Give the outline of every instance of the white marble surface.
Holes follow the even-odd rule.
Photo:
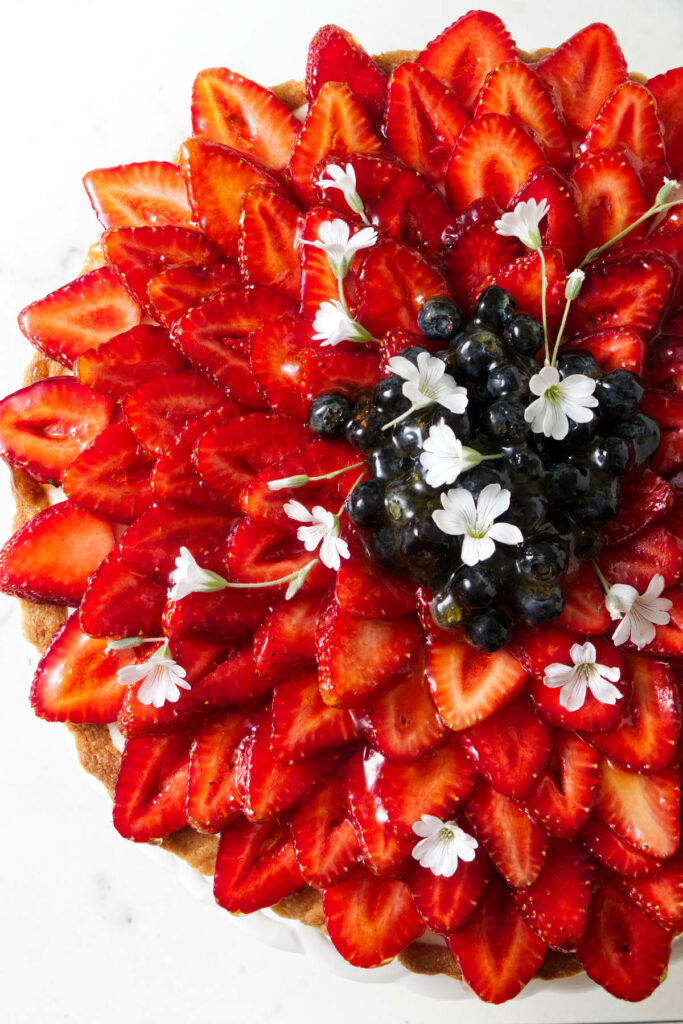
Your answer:
[[[111,826],[108,803],[77,769],[64,730],[35,720],[28,706],[31,652],[19,638],[18,611],[9,599],[0,597],[1,684],[5,740],[0,747],[0,774],[4,823],[0,854],[0,1019],[8,1024],[203,1022],[207,1024],[306,1024],[323,1017],[331,1024],[403,1024],[460,1020],[469,1022],[552,1022],[680,1020],[683,968],[680,962],[663,987],[644,1005],[629,1007],[598,991],[539,993],[496,1010],[470,1000],[455,1004],[426,998],[404,984],[362,984],[332,974],[324,963],[259,945],[246,925],[187,893],[163,858],[120,839]],[[138,159],[168,157],[188,131],[192,75],[202,67],[225,64],[266,83],[302,75],[308,38],[320,24],[331,20],[351,28],[371,51],[423,44],[468,6],[427,0],[290,2],[215,0],[123,0],[107,5],[90,0],[26,0],[5,12],[0,48],[0,94],[3,98],[2,227],[0,234],[0,393],[16,387],[29,352],[14,323],[20,307],[74,276],[97,227],[79,180],[87,169]],[[500,0],[493,5],[525,48],[556,43],[586,23],[599,17],[616,27],[630,65],[650,75],[680,63],[683,11],[682,1],[578,0],[562,5],[542,0]],[[5,468],[0,466],[0,539],[9,535],[10,506]]]

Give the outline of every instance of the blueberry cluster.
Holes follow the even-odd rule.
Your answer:
[[[424,337],[445,346],[436,356],[446,363],[446,371],[469,393],[466,411],[458,415],[437,404],[416,410],[387,430],[385,426],[412,406],[403,393],[404,380],[393,373],[380,381],[372,393],[363,395],[354,403],[338,393],[321,394],[311,403],[309,427],[324,437],[344,436],[366,457],[371,478],[355,487],[347,502],[348,517],[361,529],[369,552],[379,564],[407,574],[432,592],[431,614],[442,629],[461,629],[475,647],[490,652],[500,648],[509,638],[514,617],[534,625],[549,622],[561,614],[566,600],[561,580],[572,560],[591,558],[601,545],[600,525],[617,514],[620,478],[630,465],[648,460],[660,443],[657,424],[638,410],[645,391],[639,377],[622,369],[603,374],[589,352],[575,351],[560,355],[557,365],[561,379],[576,373],[595,378],[598,405],[589,424],[570,422],[568,436],[559,442],[532,432],[524,413],[531,400],[529,381],[541,368],[535,357],[544,343],[540,324],[528,314],[518,312],[513,297],[494,285],[480,295],[471,321],[465,325],[459,309],[446,299],[428,299],[417,320]],[[443,533],[431,518],[448,486],[430,487],[420,457],[430,426],[447,424],[462,443],[484,455],[499,456],[462,473],[451,486],[467,488],[476,500],[485,485],[495,482],[512,493],[505,521],[519,527],[525,539],[517,548],[498,543],[494,556],[469,567],[460,558],[461,539]],[[422,349],[415,346],[400,353],[415,364]]]

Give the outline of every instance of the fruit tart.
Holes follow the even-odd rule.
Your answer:
[[[683,174],[683,68],[645,80],[630,73],[612,30],[594,23],[552,51],[521,52],[496,14],[474,11],[459,19],[423,49],[372,57],[342,28],[326,25],[311,42],[305,79],[271,91],[223,67],[199,72],[192,93],[192,134],[173,163],[155,160],[90,171],[83,182],[103,231],[84,274],[21,312],[19,326],[36,350],[25,387],[0,401],[0,446],[19,496],[18,529],[0,552],[0,587],[25,601],[27,633],[43,652],[29,696],[39,717],[70,724],[84,766],[109,786],[116,830],[133,841],[161,843],[213,878],[217,904],[239,915],[268,908],[322,929],[347,962],[370,969],[398,956],[411,971],[451,974],[493,1004],[515,997],[535,975],[553,980],[582,970],[616,997],[641,1001],[664,979],[673,941],[683,929],[681,821],[681,661],[683,650],[683,210],[676,177]]]

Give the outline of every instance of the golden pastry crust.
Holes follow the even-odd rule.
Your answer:
[[[94,725],[69,725],[82,767],[102,783],[112,797],[121,756],[113,745],[107,727]],[[158,845],[178,856],[204,875],[213,875],[218,847],[218,836],[204,834],[188,827],[152,845]],[[462,982],[460,969],[447,949],[416,940],[398,955],[398,959],[410,972],[426,975],[444,974]],[[42,653],[47,649],[53,635],[68,615],[62,606],[22,601],[23,632],[27,639]],[[306,887],[288,897],[272,908],[279,915],[325,932],[321,893],[317,890]],[[46,489],[21,470],[14,469],[11,475],[17,510],[14,524],[15,530],[50,504]],[[570,977],[582,971],[580,962],[571,955],[549,950],[536,976],[548,980]],[[65,375],[68,371],[61,365],[36,352],[24,376],[24,385],[49,376]],[[273,88],[273,92],[291,109],[295,110],[306,102],[304,82],[291,80]],[[401,64],[415,59],[419,50],[394,50],[374,57],[388,74]],[[99,247],[96,243],[90,248],[83,272],[93,269],[103,263]],[[549,48],[527,53],[519,50],[520,58],[532,64],[549,52]],[[632,79],[644,81],[643,77],[633,74]]]

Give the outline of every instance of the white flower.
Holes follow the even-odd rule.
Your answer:
[[[117,679],[120,684],[127,686],[143,680],[136,697],[140,703],[160,708],[167,702],[175,703],[179,699],[180,689],[191,690],[190,684],[185,680],[186,670],[171,659],[168,644],[164,643],[146,662],[125,667],[117,671]]]
[[[494,223],[499,235],[517,237],[526,247],[535,250],[539,249],[542,243],[539,227],[541,221],[547,213],[549,208],[548,202],[544,197],[539,204],[533,198],[526,201],[521,201],[515,207],[514,211],[505,213]]]
[[[364,205],[356,189],[356,177],[355,170],[351,163],[347,163],[344,170],[340,165],[332,163],[327,165],[325,172],[330,178],[325,178],[324,174],[318,179],[317,183],[324,191],[330,188],[340,189],[343,193],[347,204],[354,212],[362,214],[364,210]]]
[[[523,535],[517,526],[506,523],[495,523],[496,519],[508,509],[510,504],[510,492],[495,482],[483,488],[475,504],[472,494],[464,488],[451,489],[440,497],[443,509],[432,512],[432,518],[441,531],[450,535],[463,535],[461,558],[464,563],[471,566],[489,558],[495,551],[495,541],[507,544],[517,544],[523,541]]]
[[[482,456],[472,448],[464,447],[451,428],[447,424],[441,423],[430,427],[429,434],[423,444],[423,451],[419,459],[425,470],[425,481],[429,486],[437,488],[446,484],[453,484],[460,474],[480,464]]]
[[[402,389],[404,396],[410,400],[414,409],[418,409],[436,403],[440,404],[456,414],[464,413],[468,400],[467,390],[456,384],[455,380],[446,371],[445,362],[423,351],[417,356],[417,366],[404,356],[394,356],[388,362],[389,370],[403,378],[405,382]]]
[[[358,323],[349,316],[339,300],[321,302],[312,325],[317,333],[313,334],[312,339],[321,342],[321,347],[329,346],[335,346],[344,341],[364,342],[372,340],[371,335]]]
[[[287,516],[299,522],[313,524],[299,527],[297,531],[297,538],[302,541],[306,550],[312,552],[320,545],[320,560],[328,567],[337,571],[340,567],[340,558],[349,558],[349,549],[346,541],[339,536],[340,524],[338,516],[320,506],[316,506],[310,511],[301,503],[293,499],[283,506]]]
[[[412,826],[413,833],[423,838],[412,849],[412,856],[425,868],[430,869],[435,876],[452,877],[458,866],[458,860],[473,862],[478,844],[477,840],[462,829],[453,821],[444,822],[436,816],[424,814]]]
[[[224,589],[227,582],[218,574],[200,567],[187,547],[181,546],[179,555],[175,561],[176,567],[171,574],[172,587],[168,590],[168,597],[170,601],[178,601],[193,593],[204,593]]]
[[[322,250],[326,253],[331,268],[336,277],[345,278],[356,253],[361,250],[373,246],[377,240],[377,234],[374,228],[370,227],[363,228],[350,237],[350,226],[343,220],[338,218],[331,221],[326,221],[321,224],[318,230],[318,240],[304,243]]]
[[[624,584],[613,584],[606,595],[605,604],[613,619],[622,619],[612,635],[613,643],[618,646],[629,640],[639,649],[654,641],[656,633],[655,625],[667,625],[670,620],[669,610],[673,603],[668,599],[660,597],[665,585],[664,577],[660,574],[654,574],[645,592],[641,596],[634,587]]]
[[[569,428],[569,420],[582,423],[588,422],[594,417],[590,409],[598,405],[598,401],[593,394],[596,381],[582,374],[573,374],[562,380],[556,367],[545,366],[531,378],[529,386],[532,393],[540,397],[530,403],[525,412],[525,420],[530,423],[533,431],[561,441],[567,435]]]
[[[565,300],[572,301],[576,299],[580,291],[585,278],[585,273],[582,269],[577,268],[568,275],[565,287]]]
[[[557,663],[550,664],[546,667],[543,683],[550,688],[561,688],[559,700],[561,706],[572,712],[581,708],[585,704],[586,693],[588,688],[599,703],[613,705],[624,695],[612,684],[620,680],[620,669],[596,663],[597,652],[595,646],[590,642],[571,645],[570,654],[573,663],[572,667]]]

